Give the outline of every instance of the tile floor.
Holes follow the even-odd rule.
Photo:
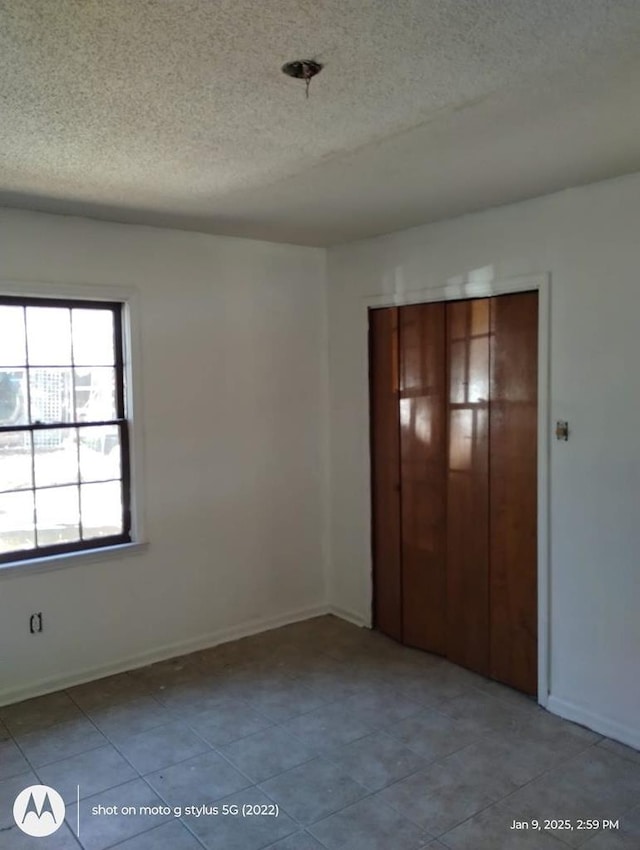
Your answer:
[[[438,850],[558,850],[579,846],[587,850],[638,850],[640,846],[640,754],[545,712],[523,696],[435,657],[402,647],[380,635],[331,617],[322,617],[0,709],[0,848],[7,850],[35,847],[50,850],[203,850]],[[46,840],[27,837],[14,824],[11,812],[16,793],[30,784],[47,784],[57,789],[66,802],[67,823]],[[548,819],[617,821],[616,830],[511,830],[511,823]],[[277,803],[279,815],[234,815],[246,805],[271,813]],[[110,806],[119,808],[116,815],[97,814]]]

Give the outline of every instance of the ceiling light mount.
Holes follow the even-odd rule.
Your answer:
[[[285,63],[282,67],[282,72],[293,78],[304,80],[306,85],[306,95],[308,98],[310,81],[315,76],[322,70],[323,65],[315,60],[311,59],[305,60],[295,60]]]

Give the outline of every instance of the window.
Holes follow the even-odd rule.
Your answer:
[[[131,538],[129,449],[123,359],[122,304],[112,302],[10,297],[0,297],[0,563],[127,543]]]

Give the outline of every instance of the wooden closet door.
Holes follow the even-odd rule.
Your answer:
[[[401,504],[403,623],[403,643],[440,654],[446,654],[446,500],[445,496],[446,418],[445,309],[442,303],[403,306],[399,312]]]
[[[370,402],[371,443],[372,515],[373,585],[373,620],[376,627],[398,641],[402,641],[402,605],[400,511],[400,460],[398,386],[398,308],[369,310]]]
[[[447,656],[456,663],[485,675],[489,674],[489,385],[490,307],[489,298],[447,303],[448,411],[447,494]]]
[[[492,677],[532,695],[537,694],[537,379],[538,301],[536,292],[494,297],[491,306],[492,343],[491,352],[490,479],[490,673]]]

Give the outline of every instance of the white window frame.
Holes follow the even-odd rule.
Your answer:
[[[143,438],[142,417],[142,388],[141,349],[138,293],[134,288],[85,284],[0,280],[0,295],[8,296],[114,302],[122,303],[123,367],[125,380],[126,410],[129,427],[131,542],[68,553],[41,556],[34,552],[35,557],[0,563],[0,579],[105,561],[143,553],[147,547],[145,515]]]

